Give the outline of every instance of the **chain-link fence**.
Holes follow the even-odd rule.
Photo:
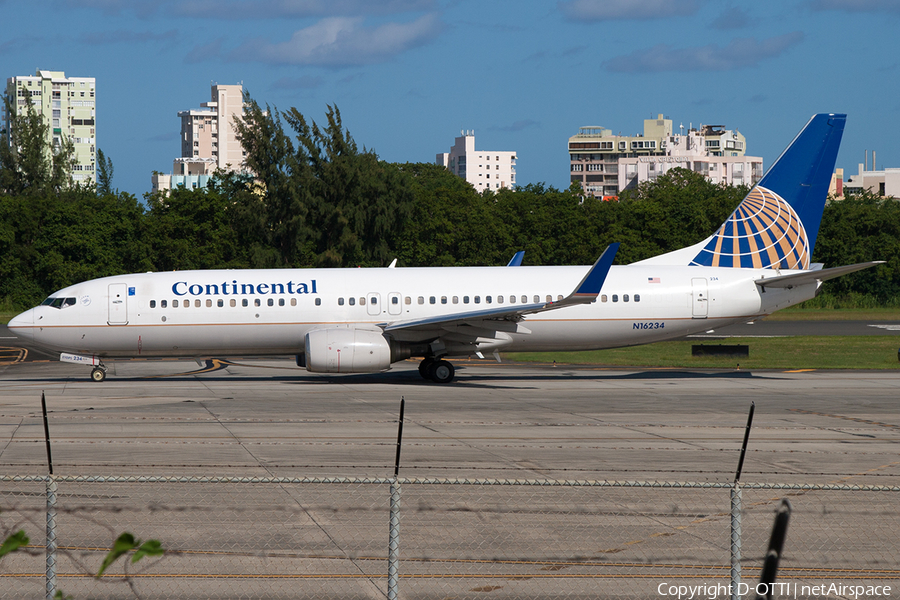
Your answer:
[[[697,597],[727,598],[731,564],[731,485],[669,482],[317,478],[148,477],[1,476],[0,485],[0,537],[24,530],[30,544],[0,559],[0,598],[41,598],[58,590],[74,598],[404,598],[620,598],[677,597],[678,586],[707,586]],[[779,499],[789,497],[794,508],[778,580],[796,586],[833,585],[900,586],[900,488],[870,486],[741,484],[742,578],[752,587],[757,578]],[[115,537],[126,530],[142,540],[159,539],[167,553],[132,564],[126,557],[116,562],[101,579],[94,578]]]

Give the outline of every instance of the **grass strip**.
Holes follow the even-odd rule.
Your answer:
[[[877,370],[900,369],[900,335],[894,336],[804,336],[769,338],[730,338],[720,341],[707,339],[670,341],[632,347],[580,352],[504,353],[503,358],[511,361],[567,364],[639,367],[726,368],[790,370],[797,369],[868,369]],[[728,345],[741,344],[749,346],[749,357],[692,356],[692,346],[702,344],[709,346],[722,343]]]

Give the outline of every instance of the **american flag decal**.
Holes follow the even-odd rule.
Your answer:
[[[650,277],[652,278],[648,278],[648,283],[660,283],[660,278],[658,277]]]

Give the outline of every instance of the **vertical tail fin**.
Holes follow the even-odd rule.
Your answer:
[[[763,268],[808,269],[816,239],[846,119],[845,114],[818,114],[813,116],[792,142],[716,233],[699,244],[643,262],[666,264],[684,264],[741,268]]]

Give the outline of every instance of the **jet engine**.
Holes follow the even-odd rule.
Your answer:
[[[380,330],[373,330],[350,328],[327,328],[308,332],[305,337],[305,365],[308,371],[318,373],[374,373],[389,369],[392,361],[402,359],[393,356],[390,342]]]

